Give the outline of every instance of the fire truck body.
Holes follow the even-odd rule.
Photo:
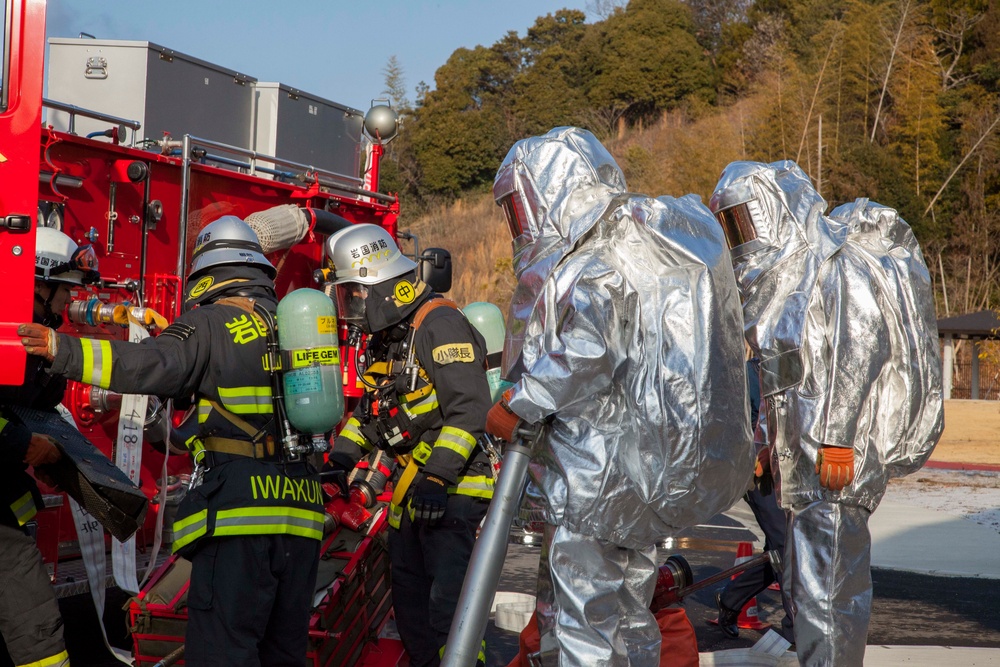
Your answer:
[[[268,254],[277,271],[277,295],[313,285],[313,272],[322,265],[325,222],[379,224],[396,238],[397,199],[376,191],[380,144],[369,147],[366,175],[317,168],[314,164],[327,164],[339,169],[359,166],[363,142],[361,113],[277,84],[266,84],[254,95],[255,80],[245,77],[233,87],[250,87],[247,104],[267,103],[263,114],[253,107],[245,114],[280,128],[290,124],[281,98],[294,96],[328,113],[333,133],[350,154],[304,162],[255,150],[261,144],[228,142],[199,137],[182,127],[171,136],[155,129],[144,135],[141,122],[116,109],[113,95],[94,110],[77,99],[42,100],[45,0],[7,0],[3,5],[3,69],[0,73],[0,269],[5,302],[0,317],[0,384],[21,384],[25,357],[16,335],[17,324],[32,320],[35,225],[56,226],[80,244],[90,243],[98,254],[101,285],[76,288],[61,331],[94,338],[126,340],[129,329],[112,321],[112,308],[123,305],[141,320],[154,310],[169,322],[181,312],[184,284],[196,235],[203,226],[224,215],[245,216],[288,203],[307,210],[314,224],[300,241]],[[388,566],[383,546],[386,522],[376,515],[364,537],[352,545],[324,544],[325,559],[342,559],[342,572],[330,574],[330,592],[313,618],[311,660],[318,665],[355,664],[366,639],[384,623],[389,610]],[[139,552],[154,541],[157,513],[170,511],[156,502],[161,485],[182,489],[177,477],[191,470],[189,456],[170,457],[164,478],[164,450],[169,451],[169,439],[152,434],[170,417],[153,409],[160,401],[149,402],[139,484],[151,502],[144,525],[135,536]],[[83,435],[113,460],[118,432],[120,396],[71,381],[63,400]],[[48,509],[39,513],[38,543],[53,572],[57,592],[76,595],[87,588],[60,580],[59,565],[78,553],[75,528],[68,504],[53,490],[47,490]],[[184,89],[156,89],[189,119],[217,112],[190,86]],[[306,158],[330,144],[322,135],[311,143],[286,131],[256,131],[271,148],[287,145]],[[345,362],[343,373],[348,406],[363,392],[351,364]],[[158,47],[158,60],[200,61]],[[82,40],[62,40],[75,48],[96,48]],[[373,573],[380,575],[368,583],[351,583]],[[351,646],[338,644],[340,636],[351,637]],[[356,356],[343,348],[341,358],[348,361]],[[106,41],[100,47],[110,52],[117,44]],[[342,328],[341,345],[346,347],[346,330]],[[144,41],[142,51],[154,53]]]

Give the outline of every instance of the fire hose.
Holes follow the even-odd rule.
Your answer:
[[[182,644],[176,649],[157,662],[153,664],[153,667],[170,667],[183,657],[185,650],[185,645]]]
[[[507,446],[492,500],[473,550],[460,596],[449,633],[449,637],[441,663],[442,667],[465,667],[476,664],[488,620],[493,593],[498,585],[507,550],[509,532],[526,484],[530,452],[523,439],[526,434],[522,431],[517,434],[521,439]]]

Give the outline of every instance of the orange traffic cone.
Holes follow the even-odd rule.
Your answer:
[[[768,629],[769,625],[760,621],[758,615],[757,597],[755,596],[745,604],[738,617],[737,624],[739,628],[756,630],[757,631]],[[749,542],[739,542],[734,565],[738,565],[751,559],[753,555],[752,550],[752,544]]]

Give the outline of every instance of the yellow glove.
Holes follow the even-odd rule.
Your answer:
[[[854,478],[854,448],[844,447],[825,446],[820,448],[817,458],[815,471],[819,476],[821,486],[830,490],[839,491],[852,482]]]

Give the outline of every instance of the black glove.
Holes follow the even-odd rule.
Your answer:
[[[409,503],[413,523],[424,523],[428,526],[433,526],[440,522],[446,511],[448,496],[446,489],[446,482],[435,477],[422,474],[414,484]]]

